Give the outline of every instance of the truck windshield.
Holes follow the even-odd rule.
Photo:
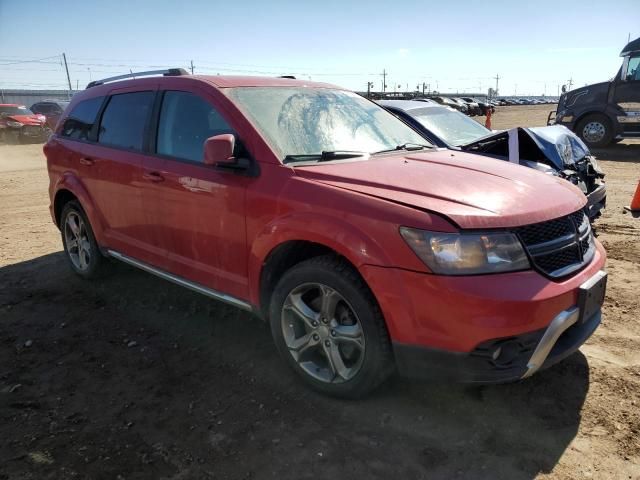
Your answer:
[[[238,87],[230,89],[229,95],[252,121],[266,138],[282,159],[286,158],[319,155],[323,152],[337,152],[354,151],[372,153],[396,149],[404,144],[417,144],[428,145],[427,141],[415,131],[382,108],[352,92],[320,88],[292,87]]]
[[[409,114],[413,117],[427,129],[450,145],[457,146],[464,145],[489,134],[491,131],[463,114],[448,108],[440,107],[429,107],[409,111]]]

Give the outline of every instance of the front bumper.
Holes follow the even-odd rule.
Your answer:
[[[482,384],[511,382],[527,377],[539,370],[547,368],[574,353],[592,334],[601,322],[600,310],[584,321],[577,323],[579,313],[577,308],[573,307],[558,314],[547,328],[513,337],[485,342],[469,353],[457,353],[397,343],[393,344],[397,367],[400,374],[407,377],[468,383]]]
[[[588,217],[592,220],[596,218],[600,215],[600,211],[606,207],[606,184],[602,183],[586,196],[588,201],[586,208]]]

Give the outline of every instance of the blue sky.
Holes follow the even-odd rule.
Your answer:
[[[73,85],[85,86],[89,79],[164,66],[188,66],[193,59],[196,73],[291,75],[334,83],[357,90],[365,90],[369,80],[380,90],[383,69],[387,70],[387,90],[413,88],[424,82],[441,91],[486,91],[500,75],[499,88],[502,95],[555,95],[559,86],[572,78],[575,86],[607,80],[616,73],[621,61],[618,55],[630,33],[632,39],[640,35],[640,0],[618,0],[614,2],[576,1],[474,1],[452,0],[445,2],[411,1],[265,1],[247,0],[234,2],[141,0],[83,1],[0,0],[0,87],[64,88],[67,79],[60,64],[60,54],[66,51]]]

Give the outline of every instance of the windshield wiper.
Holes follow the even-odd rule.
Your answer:
[[[425,149],[430,149],[435,148],[431,145],[420,144],[414,143],[404,143],[393,148],[379,151],[372,153],[373,155],[390,152],[403,150],[406,151],[415,151]]]
[[[344,150],[338,150],[334,151],[323,151],[318,154],[300,154],[288,155],[283,159],[283,164],[306,161],[315,161],[320,162],[345,159],[355,158],[369,155],[369,152]]]

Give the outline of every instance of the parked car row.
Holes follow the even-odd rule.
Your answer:
[[[549,104],[553,104],[557,103],[557,98],[508,98],[500,99],[499,101],[501,105],[534,105]]]
[[[75,95],[44,148],[50,179],[51,217],[59,229],[69,266],[83,278],[95,277],[106,267],[106,256],[250,312],[269,323],[275,344],[283,359],[306,384],[325,394],[352,398],[367,394],[395,371],[408,376],[478,383],[506,382],[526,378],[576,351],[599,325],[606,286],[605,251],[591,231],[585,194],[565,178],[488,156],[502,153],[483,149],[505,141],[490,138],[485,146],[481,129],[462,135],[469,127],[457,127],[453,109],[436,106],[433,101],[415,102],[420,108],[445,110],[438,131],[445,145],[375,103],[341,87],[289,78],[194,76],[180,69],[139,73],[91,82],[86,90]]]
[[[450,107],[460,112],[471,116],[482,115],[486,115],[488,110],[495,111],[495,105],[489,101],[485,101],[469,97],[457,97],[435,96],[429,96],[427,99],[444,106]],[[423,102],[426,99],[415,99]]]

